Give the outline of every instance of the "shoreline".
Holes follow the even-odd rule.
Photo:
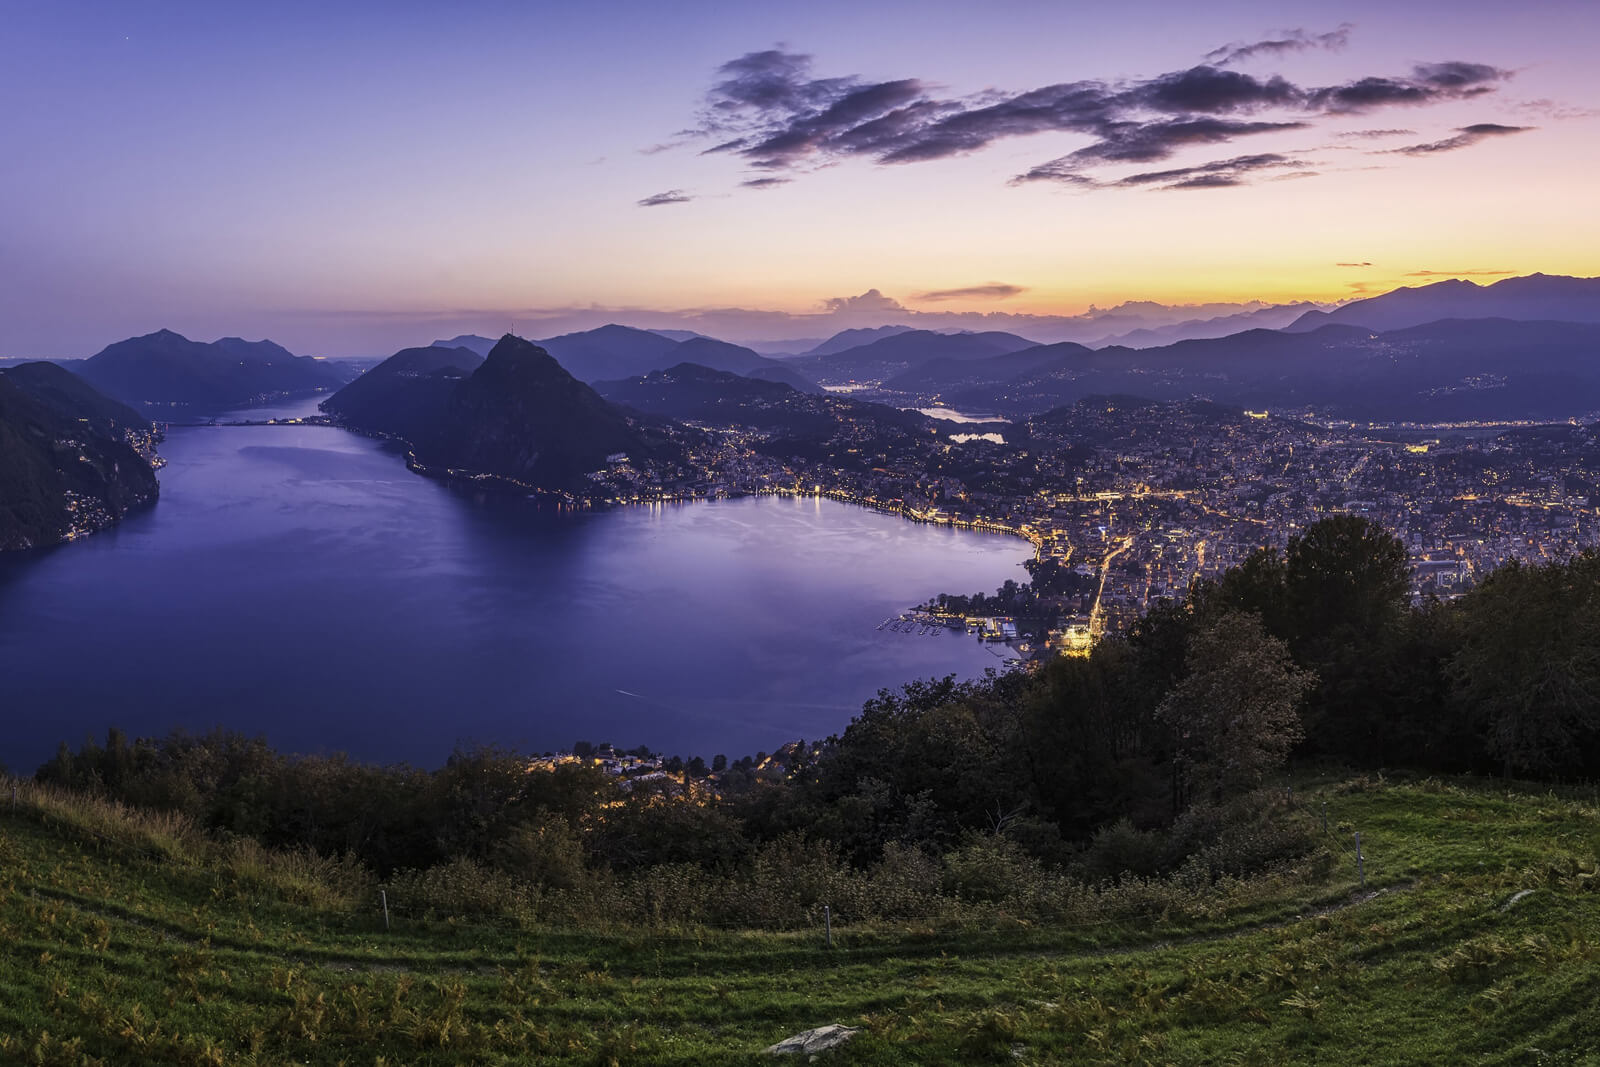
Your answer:
[[[898,516],[907,522],[1010,536],[1026,541],[1033,549],[1035,559],[1041,558],[1045,540],[1019,528],[1000,523],[981,520],[970,521],[919,513],[904,503],[890,503],[855,496],[842,489],[765,487],[713,495],[693,493],[669,494],[631,500],[595,499],[563,490],[554,490],[524,483],[505,475],[444,468],[433,468],[417,460],[412,442],[396,435],[354,427],[333,416],[324,415],[318,423],[375,439],[395,442],[405,447],[406,468],[422,476],[449,483],[469,483],[483,487],[558,498],[558,503],[574,510],[607,510],[611,508],[673,503],[686,504],[747,497],[773,496],[826,499]]]

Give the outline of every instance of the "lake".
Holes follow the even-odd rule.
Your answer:
[[[531,751],[569,748],[576,739],[732,758],[839,731],[877,689],[946,673],[977,676],[1009,652],[961,635],[918,636],[876,629],[882,621],[939,592],[994,590],[1032,553],[1021,539],[912,523],[891,515],[820,499],[768,497],[575,513],[453,488],[409,473],[393,446],[326,426],[174,427],[163,446],[162,500],[111,530],[60,548],[0,557],[0,763],[28,774],[64,739],[74,744],[115,724],[134,736],[222,726],[264,736],[280,750],[348,753],[364,760],[439,766],[457,744],[496,743]],[[251,419],[310,412],[304,405],[242,413]]]

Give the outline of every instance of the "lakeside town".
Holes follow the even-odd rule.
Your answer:
[[[1263,546],[1283,547],[1300,529],[1332,514],[1360,514],[1397,535],[1411,552],[1414,599],[1452,598],[1507,561],[1550,562],[1600,543],[1600,414],[1563,422],[1355,423],[1300,413],[1238,410],[1199,400],[1164,402],[1097,397],[1022,420],[939,420],[931,433],[898,429],[855,408],[840,408],[835,432],[819,446],[786,454],[777,435],[745,427],[701,425],[686,469],[667,470],[621,457],[593,477],[605,503],[719,498],[755,494],[813,495],[892,512],[911,520],[1019,536],[1077,581],[1035,599],[1051,625],[1026,655],[1085,650],[1104,635],[1124,632],[1153,602],[1182,596],[1193,579],[1217,576]],[[944,624],[1014,640],[1017,619],[993,610],[950,617],[935,600],[924,606]],[[887,397],[906,409],[938,404],[938,397]]]

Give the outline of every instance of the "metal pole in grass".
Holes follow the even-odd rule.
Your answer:
[[[824,911],[826,942],[826,947],[830,949],[833,947],[833,941],[831,927],[831,907],[825,904]]]
[[[390,922],[385,890],[380,889],[380,899],[382,907],[386,933],[390,930]]]
[[[1361,833],[1358,831],[1354,834],[1358,867],[1358,874],[1361,888],[1365,888],[1364,863],[1364,857],[1361,842]]]
[[[1327,803],[1326,798],[1322,798],[1321,809],[1322,833],[1327,834]]]

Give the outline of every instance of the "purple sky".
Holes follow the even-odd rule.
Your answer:
[[[1592,190],[1600,159],[1600,4],[1555,1],[1524,8],[1480,2],[1290,3],[956,4],[529,4],[525,3],[131,4],[17,1],[0,42],[8,163],[1,169],[0,356],[84,356],[121,337],[169,327],[199,338],[267,335],[302,353],[377,354],[459,332],[549,334],[610,320],[701,328],[738,340],[825,335],[834,329],[931,313],[1059,316],[1136,299],[1178,303],[1341,299],[1445,276],[1600,272],[1600,220]]]

